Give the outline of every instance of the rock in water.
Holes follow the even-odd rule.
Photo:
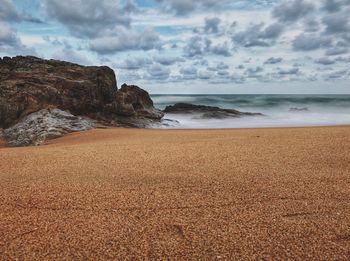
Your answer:
[[[14,146],[16,147],[21,146],[40,145],[47,140],[60,137],[68,133],[88,130],[95,127],[95,121],[86,118],[78,117],[64,111],[57,109],[49,110],[45,109],[29,115],[21,119],[21,121],[12,127],[5,130],[3,134],[5,139],[8,143],[9,146]]]
[[[197,105],[185,103],[178,103],[172,106],[167,106],[163,112],[167,113],[180,114],[196,113],[200,114],[200,118],[207,119],[221,119],[233,117],[250,116],[262,116],[264,115],[260,113],[256,113],[242,112],[236,110],[230,109],[222,109],[218,107],[207,106],[203,105]]]
[[[291,112],[307,112],[310,110],[306,107],[302,107],[302,108],[297,107],[293,107],[288,110]]]
[[[19,56],[13,58],[5,57],[0,60],[0,128],[7,128],[18,122],[22,118],[32,113],[43,109],[52,108],[57,108],[71,113],[75,115],[81,115],[86,116],[107,122],[110,120],[116,120],[116,116],[120,115],[124,116],[143,117],[160,120],[164,115],[155,109],[148,93],[135,86],[124,86],[119,92],[118,89],[114,71],[108,67],[82,66],[66,62],[51,60],[45,60],[34,57],[28,57]]]

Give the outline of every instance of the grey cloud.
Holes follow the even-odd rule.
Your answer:
[[[335,60],[338,62],[343,62],[350,63],[350,57],[337,57]]]
[[[246,82],[246,78],[244,76],[236,74],[232,74],[231,77],[231,81],[232,81],[237,84],[242,84]]]
[[[200,65],[198,66],[208,66],[209,63],[208,62],[206,59],[200,59],[202,60],[198,60],[194,62],[194,65],[196,66]]]
[[[46,36],[41,37],[47,42],[53,45],[58,46],[63,46],[68,49],[71,49],[72,47],[70,43],[67,40],[63,39],[59,39],[58,37]]]
[[[213,9],[219,9],[224,8],[232,2],[229,0],[219,0],[221,1],[213,0],[199,0],[195,1],[183,0],[156,0],[156,1],[161,3],[163,7],[166,11],[172,12],[180,16],[187,15],[192,12],[199,10],[208,9],[208,8]]]
[[[188,80],[192,80],[197,78],[197,69],[193,66],[189,67],[184,67],[180,69],[180,73],[182,74],[183,79]]]
[[[316,32],[320,30],[320,23],[316,20],[314,19],[316,18],[309,18],[311,19],[306,19],[304,24],[305,26],[305,31],[308,32]]]
[[[147,71],[148,73],[148,79],[159,80],[166,80],[169,78],[170,74],[170,70],[166,67],[162,66],[159,64],[155,64],[151,66],[150,66]]]
[[[305,34],[303,33],[296,37],[293,42],[293,46],[294,50],[301,51],[309,51],[318,49],[322,47],[330,47],[332,43],[332,39],[328,37],[314,34]]]
[[[347,0],[324,0],[324,4],[323,9],[327,11],[328,12],[337,12],[341,10],[344,5],[350,5],[350,2]]]
[[[268,26],[260,33],[259,37],[265,39],[275,39],[279,37],[283,31],[284,28],[282,24],[276,23],[275,23]]]
[[[101,1],[89,0],[61,1],[63,0],[44,0],[43,4],[47,13],[50,18],[54,18],[67,27],[72,34],[78,37],[89,38],[93,38],[99,35],[103,35],[104,31],[113,29],[118,25],[129,26],[130,22],[130,17],[124,13],[116,0],[105,0]]]
[[[212,46],[210,49],[211,52],[216,55],[229,57],[232,56],[229,45],[226,41],[225,43]]]
[[[125,0],[125,3],[122,9],[122,11],[123,11],[127,13],[139,13],[140,11],[140,10],[134,0]]]
[[[219,31],[219,26],[221,22],[221,19],[219,18],[206,18],[205,21],[204,31],[207,33],[212,33],[217,34]]]
[[[207,69],[209,71],[215,72],[227,70],[229,69],[229,65],[223,62],[218,62],[220,63],[216,64],[216,66],[208,66]]]
[[[200,70],[202,71],[198,71],[198,78],[203,80],[207,80],[212,78],[213,77],[213,73],[209,71],[205,70]]]
[[[120,69],[131,70],[137,70],[150,65],[152,64],[152,61],[150,59],[144,58],[127,58],[129,59],[125,59],[121,64],[115,65],[116,67]]]
[[[348,48],[344,47],[332,47],[328,49],[327,49],[325,54],[328,56],[340,55],[343,54],[348,53]]]
[[[121,82],[128,82],[137,81],[142,79],[142,77],[139,72],[135,71],[126,71],[128,72],[124,72],[121,74],[120,75],[118,80]]]
[[[217,64],[216,69],[219,70],[225,70],[229,69],[229,65],[225,64],[227,63],[221,62]]]
[[[323,23],[325,24],[326,28],[326,33],[332,34],[337,33],[349,32],[350,28],[349,19],[349,14],[346,12],[342,12],[340,13],[335,13],[328,15],[323,18]]]
[[[276,58],[272,57],[268,59],[263,63],[266,64],[275,64],[280,63],[284,60],[283,59],[279,57],[280,58]]]
[[[92,63],[87,57],[86,55],[82,53],[69,48],[65,48],[52,54],[52,58],[58,60],[66,61],[83,65],[91,65]]]
[[[108,54],[125,51],[134,50],[143,50],[145,51],[160,48],[160,39],[158,34],[151,28],[147,28],[142,32],[135,32],[129,31],[123,28],[119,28],[117,31],[117,35],[100,38],[92,40],[90,44],[90,49],[100,54]]]
[[[199,56],[203,55],[205,51],[211,43],[209,42],[207,42],[205,43],[202,37],[198,36],[194,36],[189,39],[188,43],[185,47],[184,49],[185,53],[186,56],[191,57]]]
[[[295,75],[299,73],[300,71],[300,69],[298,68],[294,68],[296,67],[288,69],[283,69],[279,68],[278,73],[280,75]]]
[[[348,79],[349,77],[349,71],[347,70],[339,70],[334,72],[333,72],[327,75],[326,74],[325,80],[333,80],[344,79]]]
[[[253,47],[258,46],[263,47],[267,47],[273,44],[274,41],[280,36],[283,31],[283,25],[275,23],[270,25],[265,28],[263,23],[260,24],[251,24],[246,30],[236,33],[232,38],[235,43],[245,47]]]
[[[5,21],[9,22],[14,21],[18,21],[21,19],[19,15],[12,2],[13,1],[7,0],[0,0],[0,21]]]
[[[247,69],[244,74],[245,74],[247,78],[260,78],[263,76],[259,74],[265,70],[262,67],[258,66],[259,67],[249,68]]]
[[[193,57],[200,57],[204,55],[211,54],[213,54],[221,56],[227,56],[227,57],[232,55],[230,52],[230,48],[227,42],[226,42],[222,44],[213,45],[211,40],[207,38],[200,36],[195,36],[190,38],[187,44],[184,48],[185,56],[192,58]]]
[[[309,2],[308,2],[304,0],[294,0],[290,1],[285,1],[281,4],[275,7],[273,11],[272,12],[273,16],[282,22],[294,22],[304,17],[309,14],[315,10],[315,6]]]
[[[167,66],[173,65],[178,62],[185,62],[185,59],[178,57],[174,57],[168,56],[162,55],[164,56],[157,56],[152,59],[158,63]]]
[[[0,21],[0,46],[11,45],[18,45],[20,41],[16,34],[13,30],[7,23],[3,22]]]
[[[222,71],[218,71],[217,74],[218,76],[223,77],[230,75],[229,74],[229,72],[224,70],[220,70]]]
[[[8,55],[37,55],[36,51],[34,49],[30,48],[29,48],[23,44],[17,34],[17,33],[8,23],[0,21],[0,52],[6,53]]]
[[[325,65],[331,65],[335,63],[335,61],[331,59],[328,58],[328,57],[325,57],[315,60],[315,63]]]

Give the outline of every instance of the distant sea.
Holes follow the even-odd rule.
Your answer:
[[[178,121],[178,123],[169,127],[176,128],[246,128],[269,127],[291,127],[314,126],[350,125],[350,95],[151,95],[156,108],[163,109],[167,106],[182,102],[201,105],[216,106],[221,108],[234,109],[246,112],[256,112],[263,113],[265,117],[251,117],[233,118],[221,120],[214,119],[206,120],[200,119],[194,115],[185,115],[167,114],[165,118]]]

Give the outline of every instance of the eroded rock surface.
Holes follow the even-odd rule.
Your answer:
[[[167,106],[163,112],[167,113],[178,114],[186,114],[193,113],[200,114],[200,118],[207,119],[221,119],[233,117],[252,116],[261,116],[264,114],[258,113],[241,112],[236,110],[230,109],[224,109],[217,107],[208,106],[202,105],[197,105],[186,103],[178,103],[172,106]]]
[[[21,146],[40,145],[47,140],[60,137],[68,133],[89,130],[96,127],[96,122],[88,118],[78,117],[64,111],[57,109],[50,110],[44,109],[31,114],[23,118],[14,126],[5,130],[3,135],[9,146]]]

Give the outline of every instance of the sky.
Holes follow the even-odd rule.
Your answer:
[[[256,94],[260,93],[271,94],[350,94],[350,0],[173,0],[0,0],[0,56],[32,55],[43,58],[63,60],[86,65],[107,65],[115,70],[119,87],[124,82],[137,85],[154,94]]]

